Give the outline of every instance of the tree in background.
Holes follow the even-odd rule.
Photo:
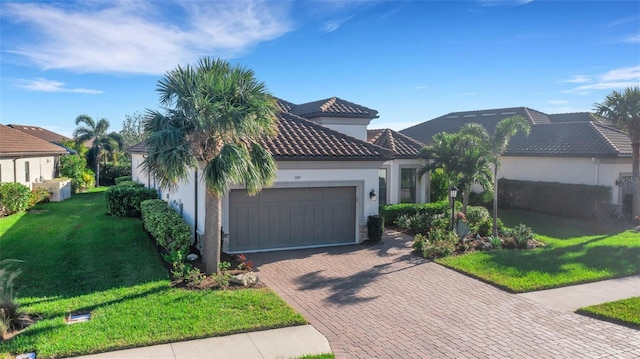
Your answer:
[[[222,197],[232,183],[245,185],[248,193],[255,196],[264,186],[270,185],[275,178],[276,164],[271,155],[260,143],[264,140],[277,134],[276,112],[277,108],[275,100],[266,89],[264,84],[255,78],[253,71],[237,66],[232,66],[225,61],[203,58],[194,66],[178,67],[168,72],[160,79],[157,87],[161,105],[165,106],[166,113],[148,111],[145,121],[146,144],[149,153],[143,163],[144,169],[156,177],[163,188],[174,188],[180,180],[187,179],[193,168],[199,168],[206,183],[205,218],[206,227],[203,243],[203,260],[207,275],[218,271],[220,259]]]
[[[77,143],[90,143],[90,149],[87,155],[87,162],[91,167],[95,169],[96,183],[99,187],[100,183],[100,161],[104,155],[103,150],[108,146],[112,145],[116,147],[119,135],[115,132],[107,133],[110,123],[104,118],[96,122],[88,115],[83,114],[78,116],[75,121],[77,127],[72,135]],[[106,155],[109,155],[109,150]]]
[[[139,143],[143,142],[145,138],[144,133],[144,126],[143,124],[144,118],[143,114],[135,111],[133,115],[126,115],[124,120],[122,124],[122,128],[120,134],[122,141],[123,148],[126,149]]]
[[[629,137],[631,141],[632,151],[632,168],[633,194],[632,215],[634,218],[640,215],[640,87],[636,86],[626,88],[623,92],[614,91],[605,97],[605,100],[601,103],[595,103],[594,108],[596,115],[603,117],[626,133]]]

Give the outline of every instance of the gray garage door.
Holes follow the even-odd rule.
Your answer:
[[[233,252],[319,245],[350,243],[355,242],[355,228],[356,206],[355,187],[326,187],[321,188],[299,188],[265,189],[252,198],[243,190],[234,190],[230,191],[229,250]]]

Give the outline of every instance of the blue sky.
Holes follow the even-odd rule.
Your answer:
[[[96,0],[87,2],[51,2],[3,1],[0,6],[0,123],[33,124],[70,136],[79,113],[110,120],[112,130],[119,130],[126,115],[158,108],[157,82],[165,72],[180,64],[193,64],[202,56],[220,57],[254,70],[273,95],[297,104],[336,96],[378,110],[380,118],[373,121],[370,128],[391,128],[397,130],[455,111],[524,106],[548,113],[589,111],[611,91],[640,84],[640,1],[503,1],[499,0],[402,2],[398,1],[245,1],[223,2],[126,1]]]

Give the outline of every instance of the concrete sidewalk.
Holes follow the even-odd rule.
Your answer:
[[[538,291],[519,294],[517,295],[521,297],[527,298],[550,308],[562,311],[573,312],[580,308],[584,307],[633,297],[640,296],[640,275],[632,276],[596,282]]]
[[[159,359],[236,358],[259,359],[294,358],[309,354],[318,354],[331,353],[331,349],[326,338],[311,325],[298,326],[255,332],[187,341],[103,353],[77,357],[73,359],[131,359],[150,358]]]

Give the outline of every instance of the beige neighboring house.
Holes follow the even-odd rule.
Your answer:
[[[0,125],[0,182],[12,182],[24,184],[32,190],[35,183],[40,183],[46,180],[51,180],[57,176],[58,163],[60,156],[67,154],[67,151],[62,147],[16,129],[5,125]]]
[[[366,225],[368,216],[377,214],[380,201],[401,197],[400,173],[408,173],[405,168],[418,169],[421,162],[411,158],[422,145],[398,133],[379,129],[369,133],[367,128],[371,120],[378,117],[377,111],[336,97],[302,104],[278,100],[279,111],[277,115],[278,137],[261,143],[275,158],[278,168],[274,184],[252,197],[248,196],[242,185],[234,185],[223,198],[222,221],[223,251],[230,253],[251,252],[352,244],[359,243],[367,238]],[[147,152],[144,145],[140,144],[126,150],[132,155],[132,179],[158,190],[160,197],[181,213],[186,222],[193,228],[196,240],[204,234],[205,202],[205,186],[201,177],[202,168],[192,169],[189,179],[173,190],[158,188],[155,179],[140,166]],[[413,191],[412,197],[417,201],[424,198],[425,190],[420,188],[414,171],[406,191]],[[381,189],[381,168],[389,171],[389,181],[384,183],[386,187]]]
[[[405,129],[399,132],[425,143],[430,142],[433,135],[439,132],[455,133],[465,123],[480,123],[491,133],[499,120],[519,114],[531,123],[531,132],[529,136],[517,135],[513,137],[504,155],[498,176],[507,179],[607,186],[612,189],[610,203],[617,206],[622,204],[624,196],[631,193],[630,179],[632,166],[631,142],[627,135],[610,125],[598,121],[592,114],[587,112],[556,114],[547,114],[525,107],[508,108],[451,113]]]

